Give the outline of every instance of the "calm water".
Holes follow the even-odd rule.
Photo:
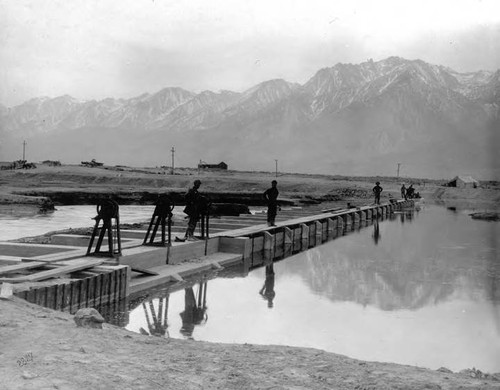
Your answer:
[[[137,299],[130,303],[129,311],[115,317],[116,322],[135,332],[150,333],[172,337],[232,343],[276,344],[318,348],[360,359],[394,362],[432,368],[447,367],[455,371],[473,367],[489,372],[500,372],[500,262],[498,254],[499,223],[472,220],[466,213],[456,213],[438,206],[428,206],[415,214],[395,214],[395,218],[351,232],[321,246],[249,272],[238,270],[220,275],[208,275],[201,284],[198,280],[152,292],[149,299]],[[59,229],[92,226],[95,206],[65,206],[50,214],[22,218],[0,214],[0,240],[40,234]],[[125,223],[149,220],[154,206],[121,206],[120,219]]]
[[[40,235],[53,231],[72,228],[93,227],[96,222],[90,218],[97,216],[96,206],[89,206],[78,205],[76,206],[57,206],[56,211],[44,214],[24,213],[17,212],[16,207],[3,206],[0,210],[0,241]],[[119,211],[120,215],[120,223],[129,223],[149,221],[154,210],[154,206],[146,206],[126,205],[120,207]]]
[[[394,219],[386,220],[340,237],[326,244],[277,262],[272,266],[255,269],[246,276],[221,277],[189,285],[153,292],[153,299],[132,301],[131,308],[122,325],[135,332],[162,334],[171,337],[231,343],[276,344],[318,348],[360,359],[402,363],[437,369],[442,366],[455,370],[475,367],[488,372],[500,372],[500,264],[494,240],[498,237],[499,223],[472,220],[467,214],[455,213],[440,207],[430,206],[413,215],[396,214]]]

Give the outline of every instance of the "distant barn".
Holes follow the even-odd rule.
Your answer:
[[[209,164],[202,162],[201,161],[198,165],[198,169],[217,169],[226,170],[228,169],[228,165],[224,162],[220,162],[219,164]]]
[[[470,176],[457,176],[449,182],[447,184],[448,187],[467,188],[475,188],[479,187],[479,182]]]

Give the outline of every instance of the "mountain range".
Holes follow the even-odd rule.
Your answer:
[[[54,98],[38,97],[11,108],[0,106],[0,160],[13,160],[22,157],[22,141],[27,140],[26,152],[28,161],[59,160],[64,163],[76,163],[94,158],[107,164],[150,166],[169,165],[171,148],[176,147],[176,166],[195,166],[201,160],[211,163],[226,162],[230,169],[274,171],[277,159],[280,171],[356,175],[380,175],[395,176],[398,162],[403,176],[445,178],[459,174],[471,174],[483,179],[500,177],[500,163],[496,157],[500,139],[500,70],[460,73],[447,67],[396,57],[390,57],[377,62],[369,60],[360,64],[340,64],[320,70],[303,85],[279,79],[265,81],[243,92],[224,91],[195,93],[176,87],[169,87],[152,94],[146,93],[130,99],[113,99],[79,101],[67,95]]]

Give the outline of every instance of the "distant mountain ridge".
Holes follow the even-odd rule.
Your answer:
[[[228,91],[196,93],[173,87],[127,99],[107,99],[81,102],[67,95],[55,98],[36,98],[11,108],[0,107],[0,152],[5,160],[17,158],[12,152],[23,138],[35,144],[31,152],[34,159],[59,159],[69,162],[95,157],[110,164],[165,165],[165,150],[175,145],[182,155],[180,164],[193,166],[199,159],[228,162],[230,168],[272,170],[274,159],[280,159],[283,170],[321,173],[394,175],[396,162],[403,163],[402,175],[446,177],[465,172],[487,178],[498,176],[500,166],[495,156],[500,130],[500,70],[489,72],[460,73],[443,66],[429,64],[424,61],[390,57],[376,62],[371,60],[358,64],[341,64],[321,69],[303,85],[279,79],[265,81],[241,93]]]

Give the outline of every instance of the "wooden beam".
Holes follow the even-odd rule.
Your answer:
[[[17,283],[15,282],[31,282],[49,279],[80,270],[90,268],[94,266],[102,264],[105,260],[85,260],[83,261],[79,261],[75,264],[64,266],[58,267],[50,270],[39,272],[33,274],[20,276],[13,278],[0,278],[0,281]]]
[[[0,267],[0,275],[28,269],[35,268],[46,265],[46,263],[44,262],[22,262],[22,263],[6,266]]]

